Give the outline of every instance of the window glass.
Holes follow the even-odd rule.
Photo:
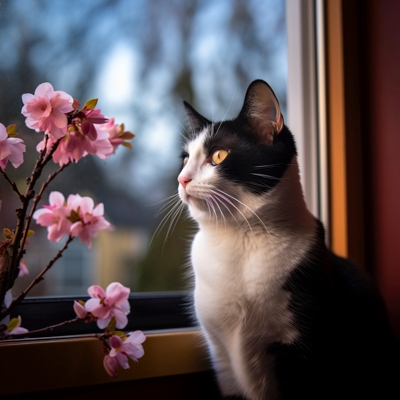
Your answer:
[[[188,287],[186,268],[190,237],[196,228],[184,215],[168,214],[168,202],[178,189],[176,179],[180,166],[180,144],[185,132],[185,118],[182,100],[188,101],[207,118],[217,120],[235,117],[241,107],[245,91],[252,80],[260,78],[269,82],[278,96],[285,114],[286,104],[287,56],[284,0],[169,0],[56,0],[0,0],[0,122],[6,126],[16,122],[19,135],[27,145],[24,163],[16,170],[9,164],[7,173],[23,191],[25,179],[32,170],[37,153],[34,149],[43,136],[27,128],[20,112],[22,105],[21,94],[33,92],[41,82],[50,82],[56,90],[64,90],[83,104],[89,98],[99,98],[98,106],[106,116],[115,117],[117,123],[124,123],[126,129],[137,134],[132,143],[133,149],[120,148],[115,155],[105,161],[89,156],[66,168],[49,187],[40,204],[48,204],[49,191],[58,190],[66,196],[78,193],[82,196],[91,196],[95,202],[104,204],[106,217],[116,228],[111,232],[102,232],[95,238],[91,249],[75,240],[61,258],[31,292],[31,296],[84,295],[89,285],[96,284],[106,287],[110,282],[118,281],[136,291],[182,290]],[[60,246],[46,240],[47,230],[33,223],[34,236],[30,238],[25,258],[30,274],[19,279],[14,291],[24,288],[54,256]],[[15,209],[19,206],[18,199],[0,175],[0,228],[15,228]],[[55,170],[56,165],[50,165],[44,176]]]

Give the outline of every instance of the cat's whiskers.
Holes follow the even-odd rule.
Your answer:
[[[264,182],[249,182],[249,186],[250,185],[256,188],[266,188],[270,189],[273,187]]]
[[[203,201],[207,206],[208,210],[209,222],[216,220],[217,228],[220,220],[219,215],[220,213],[224,221],[226,227],[226,219],[224,213],[219,205],[217,200],[210,191],[210,186],[206,184],[197,185],[195,190],[197,199]]]
[[[215,204],[218,209],[220,213],[225,226],[225,228],[227,223],[226,218],[218,202],[218,198],[215,198],[215,197],[211,195],[210,198],[211,202]],[[215,213],[215,217],[217,225],[217,229],[218,227],[219,219],[217,213]]]
[[[290,165],[290,163],[280,163],[278,164],[271,164],[261,165],[253,166],[253,168],[272,168],[280,166],[285,166],[285,167]]]
[[[257,173],[248,173],[251,175],[262,177],[264,177],[270,179],[274,179],[279,181],[280,179],[280,178],[265,174]]]
[[[165,199],[154,204],[156,205],[162,203],[166,202],[165,203],[155,215],[155,217],[158,217],[160,215],[174,203],[177,203],[175,202],[179,201],[179,194],[177,193],[173,195],[168,197]]]
[[[168,237],[171,235],[175,228],[180,218],[185,207],[183,204],[180,204],[180,205],[176,210],[175,214],[172,217],[171,222],[168,227],[168,228],[163,245],[163,251]]]
[[[209,219],[211,222],[213,218],[212,215],[216,216],[215,217],[216,222],[217,220],[217,227],[218,225],[218,217],[214,206],[212,197],[206,199],[206,203],[208,207],[209,213],[208,212],[209,218]],[[212,213],[211,211],[212,209]]]
[[[224,200],[239,212],[239,213],[243,218],[244,219],[253,235],[254,237],[254,233],[252,227],[250,223],[246,217],[240,210],[227,196],[231,197],[234,200],[244,205],[244,204],[232,196],[228,195],[227,193],[222,191],[218,189],[216,189],[216,191],[211,190],[216,196],[220,197],[220,200]],[[221,201],[221,204],[225,204],[224,205],[231,213],[233,217],[232,213],[229,209],[226,204]],[[240,225],[235,217],[234,218],[235,220],[238,224],[240,227]]]
[[[229,197],[230,198],[243,206],[251,212],[259,221],[268,234],[269,232],[269,230],[268,229],[257,213],[244,203],[239,200],[233,196],[219,189],[215,189],[215,190],[224,195]],[[235,206],[235,207],[241,214],[244,217],[250,228],[251,229],[250,223],[249,222],[245,216],[241,213],[239,209]]]
[[[169,208],[171,209],[167,213],[162,219],[156,229],[150,241],[149,246],[150,247],[154,239],[158,233],[162,230],[169,220],[170,222],[164,239],[163,250],[167,240],[169,236],[172,232],[175,227],[178,220],[181,215],[183,210],[185,209],[185,205],[181,201],[178,194],[169,197],[166,205],[164,205],[157,215],[159,215],[164,212]]]
[[[216,201],[219,202],[220,202],[220,204],[224,206],[231,215],[238,225],[239,227],[240,225],[240,224],[230,209],[225,202],[222,201],[223,199],[229,203],[235,208],[237,209],[237,207],[229,201],[229,199],[224,198],[222,199],[220,194],[216,194]],[[225,227],[226,225],[226,218],[221,209],[220,210],[225,222]],[[239,212],[241,211],[239,210],[238,210]],[[246,219],[245,216],[244,218]],[[250,228],[251,230],[251,227]]]

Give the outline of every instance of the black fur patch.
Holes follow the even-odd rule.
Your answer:
[[[286,126],[279,134],[275,135],[274,142],[272,145],[267,145],[261,142],[259,136],[239,120],[222,122],[210,126],[210,133],[205,142],[205,151],[208,158],[216,149],[225,149],[229,150],[229,155],[223,162],[217,166],[219,174],[225,179],[243,187],[250,192],[256,194],[261,194],[267,192],[275,186],[283,175],[291,161],[294,155],[297,155],[295,143],[293,136]]]
[[[290,307],[300,336],[294,344],[288,345],[276,343],[267,351],[275,356],[275,371],[283,399],[384,399],[394,387],[394,381],[390,377],[392,367],[389,354],[398,351],[396,342],[390,333],[387,321],[383,318],[384,310],[383,305],[370,279],[357,267],[349,261],[336,256],[327,249],[324,243],[324,234],[320,222],[317,241],[304,260],[291,274],[283,288],[291,293]]]

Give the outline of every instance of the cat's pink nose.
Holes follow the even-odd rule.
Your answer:
[[[191,181],[191,178],[187,177],[186,175],[180,174],[178,177],[178,182],[184,187],[182,188],[186,188],[187,184]]]

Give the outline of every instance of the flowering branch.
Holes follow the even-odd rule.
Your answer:
[[[32,206],[31,211],[26,219],[24,232],[23,236],[21,240],[20,251],[18,255],[18,260],[21,260],[23,256],[24,248],[29,231],[30,224],[34,213],[41,198],[45,190],[53,179],[64,169],[71,163],[68,163],[61,166],[58,170],[53,173],[49,175],[48,179],[43,183],[41,188],[38,194],[34,197]]]
[[[106,329],[102,336],[97,336],[102,342],[105,353],[104,367],[111,376],[116,376],[118,367],[129,368],[128,357],[136,361],[145,354],[142,345],[145,338],[142,332],[125,333],[115,329],[122,329],[127,325],[130,308],[128,300],[130,290],[117,282],[111,283],[105,291],[97,284],[87,288],[91,299],[86,302],[76,301],[73,306],[78,317],[30,332],[21,326],[22,321],[20,316],[13,318],[7,323],[8,317],[16,305],[22,302],[33,287],[43,280],[45,275],[62,255],[75,236],[90,249],[93,239],[100,230],[113,228],[103,216],[104,212],[103,204],[95,205],[91,198],[78,195],[69,195],[67,199],[59,192],[50,192],[49,203],[37,211],[38,204],[49,185],[68,165],[77,162],[87,155],[94,155],[104,160],[112,155],[120,145],[131,148],[129,141],[135,136],[130,132],[126,131],[123,124],[119,125],[115,123],[113,118],[106,118],[97,107],[97,99],[89,99],[80,110],[79,102],[63,91],[55,91],[50,83],[43,83],[37,87],[34,94],[24,94],[22,98],[24,105],[21,111],[26,118],[26,126],[44,134],[43,140],[36,147],[39,154],[31,174],[26,180],[26,189],[23,195],[5,172],[8,161],[16,168],[23,163],[23,154],[26,150],[25,144],[18,136],[15,125],[5,126],[0,123],[0,172],[19,198],[21,206],[16,209],[17,223],[14,230],[4,229],[5,240],[0,241],[0,311],[0,340],[23,338],[52,331],[57,328],[81,321],[87,323],[96,321],[99,329]],[[33,218],[41,226],[47,227],[49,240],[59,243],[66,236],[66,241],[53,258],[22,292],[14,300],[11,291],[16,279],[26,267],[23,258],[28,237],[34,233],[29,229]],[[59,166],[58,170],[50,174],[36,194],[35,187],[45,167],[51,159]]]
[[[44,150],[39,152],[39,156],[37,160],[31,175],[27,180],[27,187],[24,195],[22,195],[18,192],[21,202],[21,207],[16,210],[18,219],[16,228],[14,232],[12,241],[9,247],[11,252],[10,262],[9,267],[5,269],[4,276],[5,286],[1,285],[0,296],[0,301],[4,300],[5,293],[12,288],[18,275],[18,267],[22,258],[30,224],[31,218],[25,219],[30,202],[35,194],[34,188],[37,181],[40,177],[44,167],[50,160],[52,155],[57,148],[59,141],[58,141],[51,146],[47,156]],[[4,314],[4,310],[1,311],[0,318]],[[32,209],[32,212],[37,204],[37,201]],[[15,130],[12,135],[17,135]],[[45,140],[47,143],[48,139],[46,136]],[[12,188],[16,187],[15,182]],[[0,285],[4,282],[0,281]]]

